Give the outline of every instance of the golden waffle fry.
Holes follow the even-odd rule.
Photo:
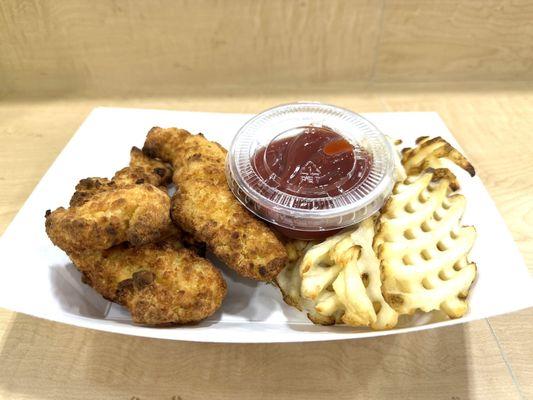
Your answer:
[[[342,321],[347,324],[354,326],[368,326],[376,321],[376,316],[371,302],[366,294],[366,292],[362,277],[357,266],[361,250],[361,246],[354,246],[351,253],[352,257],[338,275],[332,286],[334,291],[338,298],[340,303],[344,306],[345,311],[342,317]]]
[[[365,288],[365,293],[375,314],[375,319],[371,317],[371,322],[370,326],[374,329],[390,329],[397,325],[398,318],[398,314],[388,305],[383,297],[381,290],[380,263],[374,251],[372,246],[375,233],[375,218],[370,218],[361,222],[357,228],[351,232],[350,237],[353,243],[361,247],[361,252],[357,265],[360,277]],[[353,323],[345,322],[348,324],[353,325]]]
[[[435,177],[449,178],[450,185],[453,190],[459,189],[459,184],[455,175],[443,164],[443,159],[449,160],[468,172],[471,176],[475,176],[475,170],[471,163],[457,150],[450,144],[440,137],[431,138],[425,137],[419,137],[416,141],[416,146],[412,148],[406,148],[402,150],[402,163],[406,171],[407,175],[417,175],[429,168],[435,169]]]
[[[342,242],[345,238],[349,240],[349,233],[334,235],[321,243],[311,247],[304,255],[299,267],[300,275],[302,279],[301,286],[301,296],[307,299],[315,300],[323,290],[333,283],[339,273],[349,260],[349,257],[342,258],[343,250],[347,250],[346,244],[351,245],[351,243]],[[336,249],[339,244],[342,249]]]
[[[397,322],[398,315],[385,301],[381,293],[380,264],[372,248],[374,233],[374,219],[367,219],[359,224],[357,229],[338,234],[317,245],[309,244],[302,248],[302,242],[291,242],[288,246],[289,254],[297,253],[301,255],[296,261],[293,257],[289,264],[278,276],[276,281],[281,290],[286,303],[308,313],[309,319],[318,324],[329,325],[336,323],[343,323],[354,326],[368,326],[374,329],[386,329],[394,327]],[[299,247],[299,252],[291,251]]]
[[[476,266],[466,259],[475,239],[475,228],[460,225],[465,206],[465,197],[452,192],[459,188],[457,177],[445,166],[446,158],[474,175],[474,169],[465,157],[440,137],[431,139],[423,137],[418,139],[416,147],[402,150],[402,159],[396,158],[396,183],[392,194],[379,216],[362,221],[355,230],[343,232],[317,244],[295,240],[287,244],[290,263],[278,276],[277,282],[287,303],[307,313],[310,320],[317,324],[329,325],[339,323],[355,326],[368,326],[374,329],[390,329],[397,325],[399,314],[411,314],[419,309],[424,311],[441,310],[451,318],[463,316],[467,309],[466,297],[476,274]]]
[[[412,314],[418,309],[424,311],[441,310],[451,318],[461,317],[467,310],[466,298],[476,275],[476,265],[467,261],[467,255],[475,241],[475,228],[462,226],[461,221],[466,202],[464,196],[457,194],[451,195],[451,181],[446,177],[436,177],[432,169],[418,176],[408,177],[404,182],[395,184],[392,195],[382,210],[379,226],[374,242],[374,249],[381,262],[382,292],[387,303],[400,314]]]
[[[302,311],[304,310],[301,304],[301,297],[300,293],[301,281],[298,264],[301,258],[294,260],[289,260],[286,267],[277,275],[274,282],[276,283],[282,293],[283,299],[286,303]]]
[[[307,299],[301,296],[301,290],[302,278],[300,275],[300,266],[306,251],[313,247],[314,242],[296,241],[291,241],[286,245],[289,256],[289,261],[287,265],[276,277],[275,282],[279,288],[283,296],[285,302],[301,311],[306,312],[308,317],[313,323],[323,325],[331,325],[336,323],[340,317],[339,313],[343,312],[339,307],[334,294],[327,290],[323,292],[314,300]]]

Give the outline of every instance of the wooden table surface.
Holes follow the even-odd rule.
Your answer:
[[[131,337],[72,327],[0,309],[0,399],[165,399],[308,399],[329,397],[337,399],[518,399],[533,398],[533,309],[452,327],[374,339],[300,344],[236,345],[189,343]],[[4,231],[37,182],[93,107],[112,106],[239,112],[256,112],[276,104],[293,100],[312,99],[333,103],[361,112],[380,111],[437,111],[460,142],[494,199],[521,251],[529,268],[533,272],[533,89],[521,83],[480,83],[455,85],[374,85],[284,89],[268,88],[240,89],[235,87],[205,92],[184,92],[169,98],[8,100],[0,101],[0,232]],[[504,274],[506,265],[488,266],[501,269]]]

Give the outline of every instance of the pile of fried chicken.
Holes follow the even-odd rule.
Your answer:
[[[52,242],[66,253],[82,274],[82,280],[107,299],[122,305],[129,310],[135,323],[150,325],[170,325],[197,322],[213,314],[221,305],[227,291],[227,285],[218,269],[204,257],[206,248],[241,276],[260,281],[272,281],[286,264],[287,254],[283,245],[270,229],[246,210],[235,198],[228,187],[224,171],[226,150],[217,143],[208,141],[202,134],[193,135],[183,129],[154,127],[149,131],[143,149],[132,148],[129,166],[117,172],[112,179],[102,178],[86,178],[79,181],[68,207],[46,212],[46,231]],[[171,199],[167,189],[172,180],[177,189]]]

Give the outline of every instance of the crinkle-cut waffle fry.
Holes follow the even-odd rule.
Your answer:
[[[276,281],[281,290],[286,303],[308,313],[309,319],[318,324],[329,325],[336,323],[343,323],[354,326],[369,326],[375,329],[388,329],[396,326],[398,315],[385,301],[381,293],[380,264],[372,248],[374,233],[374,219],[368,219],[361,222],[355,230],[338,234],[317,245],[309,244],[304,248],[301,242],[290,242],[288,251],[291,262],[278,276]],[[300,259],[295,262],[291,254],[300,254]]]
[[[322,288],[320,292],[313,296],[313,299],[302,296],[302,280],[301,271],[304,258],[310,249],[314,248],[314,254],[321,259],[324,260],[331,247],[329,246],[320,246],[313,242],[297,241],[291,241],[286,244],[287,251],[289,255],[289,261],[286,267],[277,275],[275,282],[282,292],[283,298],[286,303],[302,311],[307,313],[307,316],[313,323],[323,325],[332,325],[336,323],[340,323],[340,317],[343,312],[342,306],[337,299],[335,293],[324,287],[324,283],[325,279],[320,276],[319,271],[325,271],[325,266],[313,265],[310,264],[306,270],[307,287],[318,285]],[[333,280],[336,276],[332,277],[325,278]],[[306,261],[309,262],[309,256]]]
[[[314,302],[307,299],[302,299],[305,305],[305,309],[308,310],[307,316],[314,324],[327,325],[342,324],[342,316],[344,312],[343,306],[335,292],[328,290],[324,290],[317,298]]]
[[[299,267],[306,250],[313,246],[313,242],[297,241],[291,241],[286,244],[286,247],[288,255],[288,262],[285,268],[279,273],[275,279],[275,282],[282,292],[283,298],[286,303],[302,311],[304,310],[300,291],[302,279],[300,275],[300,271]]]
[[[287,265],[276,277],[274,281],[282,293],[283,299],[287,304],[296,308],[303,312],[303,308],[301,304],[301,297],[300,293],[301,279],[296,261],[291,261],[289,260]]]
[[[302,279],[301,286],[301,296],[311,300],[315,300],[321,292],[333,283],[341,269],[346,265],[349,255],[344,255],[342,250],[348,250],[352,243],[343,242],[344,239],[349,239],[349,233],[342,233],[334,236],[327,239],[323,242],[309,248],[305,253],[299,266],[300,275]],[[341,249],[335,248],[340,244]]]
[[[340,323],[340,314],[342,311],[334,293],[327,290],[323,291],[315,300],[310,300],[302,297],[300,293],[302,279],[300,275],[300,266],[304,253],[314,245],[314,243],[301,241],[291,241],[286,245],[289,256],[289,261],[286,267],[277,275],[275,282],[280,289],[285,302],[301,311],[306,312],[308,317],[313,323],[323,325],[332,325],[339,321]],[[294,258],[295,254],[299,257]]]
[[[369,326],[376,321],[376,315],[371,302],[366,293],[366,289],[360,272],[357,265],[361,251],[361,246],[353,246],[352,256],[344,267],[339,273],[336,279],[333,283],[333,289],[340,302],[344,307],[345,311],[341,319],[345,323],[354,326]]]
[[[435,177],[446,178],[450,181],[450,185],[453,190],[459,189],[459,184],[456,177],[445,165],[441,160],[446,159],[451,161],[468,172],[471,176],[475,176],[475,170],[471,163],[457,150],[450,144],[440,137],[431,138],[424,136],[416,139],[416,146],[412,148],[406,148],[402,150],[402,163],[406,171],[407,175],[417,175],[429,168],[435,169]]]
[[[372,247],[375,234],[375,216],[362,221],[355,230],[351,232],[350,237],[353,243],[361,247],[360,257],[357,263],[358,271],[365,288],[366,294],[370,302],[375,313],[376,317],[370,325],[371,328],[380,330],[392,328],[396,326],[398,319],[398,314],[388,305],[383,297],[381,290],[380,263]],[[354,323],[345,322],[351,325]]]
[[[395,184],[393,193],[383,208],[374,242],[374,249],[381,262],[382,292],[386,301],[400,314],[412,314],[418,309],[424,311],[441,310],[452,318],[462,317],[467,310],[466,298],[476,275],[476,265],[467,261],[467,255],[473,245],[476,234],[474,227],[461,226],[461,221],[466,202],[464,196],[457,194],[452,195],[451,182],[447,177],[435,177],[435,171],[429,170],[420,175],[408,177],[404,182]]]
[[[318,324],[344,323],[355,326],[369,326],[375,329],[388,329],[396,326],[399,314],[411,314],[417,309],[428,311],[439,309],[451,317],[463,316],[467,307],[465,300],[476,273],[475,264],[469,263],[466,257],[475,239],[475,230],[471,227],[462,227],[460,223],[465,204],[464,196],[449,194],[459,188],[456,176],[444,166],[442,159],[448,159],[474,175],[474,168],[460,153],[440,137],[432,139],[423,136],[417,140],[417,147],[402,150],[402,160],[396,158],[396,177],[398,182],[379,220],[379,233],[374,228],[376,217],[361,222],[355,230],[336,235],[319,244],[300,241],[289,242],[287,246],[290,262],[278,277],[277,282],[287,303],[307,312],[309,319]],[[420,238],[415,237],[415,229],[410,226],[418,226]],[[375,251],[380,251],[379,260]],[[404,262],[410,263],[407,270]]]

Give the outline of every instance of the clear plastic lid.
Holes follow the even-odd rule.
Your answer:
[[[286,229],[298,231],[329,231],[352,225],[370,216],[378,210],[392,190],[394,165],[392,148],[388,140],[376,127],[363,117],[346,109],[319,103],[292,103],[271,108],[252,118],[239,130],[232,143],[226,161],[226,172],[229,185],[234,194],[248,210],[265,220]]]

